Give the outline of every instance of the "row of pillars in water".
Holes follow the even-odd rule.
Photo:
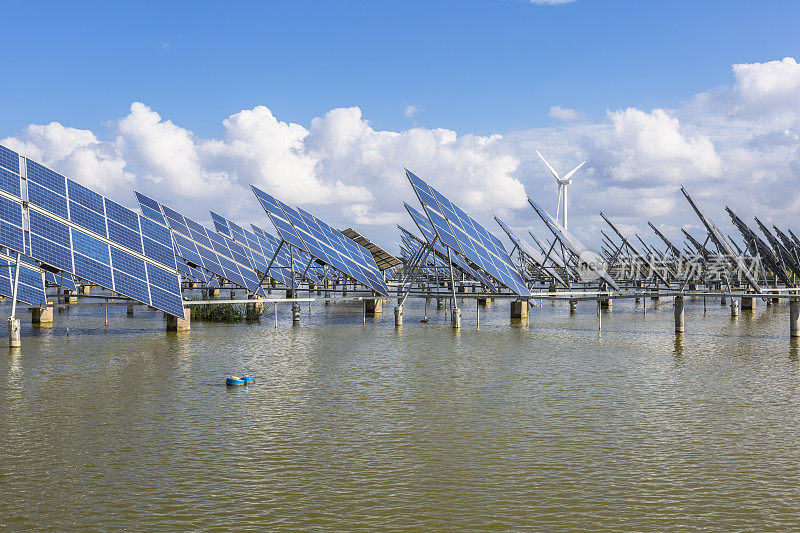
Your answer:
[[[184,319],[165,314],[167,331],[188,331],[191,327],[191,308],[186,306]],[[675,295],[673,300],[675,333],[685,333],[684,295]],[[789,303],[790,307],[790,338],[800,338],[800,299],[791,298]],[[36,326],[47,326],[53,323],[54,306],[43,308],[31,308],[31,323]],[[741,301],[741,309],[750,310],[755,309],[757,296],[744,295],[739,299],[732,297],[730,303],[731,317],[739,316]],[[512,321],[527,321],[528,313],[528,300],[512,300],[510,308],[510,317]],[[364,304],[364,317],[381,315],[384,299],[365,299]],[[21,344],[19,319],[10,319],[8,326],[10,347],[19,347]],[[450,310],[451,327],[455,329],[461,328],[461,310],[454,304]],[[59,296],[59,303],[67,304],[76,302],[77,298],[73,291],[65,290]],[[611,310],[613,301],[610,297],[597,299],[598,318],[602,309]],[[403,326],[403,305],[397,305],[394,310],[395,326]],[[292,320],[295,325],[300,322],[300,302],[292,302]],[[207,298],[215,298],[219,296],[219,289],[206,289],[203,294]],[[569,299],[570,314],[577,314],[577,299]],[[491,298],[476,298],[476,306],[491,304]],[[265,305],[261,302],[255,302],[247,305],[255,306],[260,315]],[[440,310],[444,308],[443,298],[436,298],[436,308]],[[131,302],[127,304],[127,314],[132,316],[135,303]],[[768,305],[779,302],[779,298],[767,297]],[[90,289],[87,285],[79,290],[83,294],[88,294]],[[292,291],[288,289],[286,298],[292,298]],[[275,304],[275,319],[277,328],[277,304]],[[727,298],[723,296],[721,302],[724,306]],[[231,290],[231,299],[235,299],[235,293]],[[652,296],[652,300],[658,300],[660,296]],[[330,305],[330,299],[326,298],[325,304]],[[480,316],[479,311],[476,316],[479,324]],[[59,313],[65,308],[59,306]],[[640,302],[640,297],[636,297],[636,302]]]

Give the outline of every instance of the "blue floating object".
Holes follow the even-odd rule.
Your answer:
[[[237,376],[231,376],[226,379],[226,385],[231,386],[244,386],[246,383],[244,379],[236,377]]]
[[[248,374],[246,374],[241,377],[241,378],[246,384],[250,384],[254,383],[254,379]]]

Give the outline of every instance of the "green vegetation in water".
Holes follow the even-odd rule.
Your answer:
[[[242,320],[255,321],[260,319],[260,314],[255,305],[240,305],[228,303],[222,303],[218,304],[204,304],[192,307],[192,318],[204,321],[219,322],[237,322]]]

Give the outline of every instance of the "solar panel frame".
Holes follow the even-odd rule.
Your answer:
[[[440,241],[457,253],[461,254],[484,270],[487,274],[519,296],[532,296],[522,277],[500,241],[481,225],[456,206],[440,192],[410,171],[406,170],[408,179]]]
[[[18,161],[23,161],[18,170],[24,170],[24,174],[4,174],[0,180],[0,195],[6,200],[20,204],[21,214],[28,220],[27,229],[23,228],[23,237],[20,243],[18,235],[4,236],[0,227],[0,244],[40,262],[67,272],[78,276],[119,294],[136,299],[148,305],[152,304],[150,298],[138,298],[115,286],[114,273],[109,254],[106,262],[96,260],[101,250],[124,249],[123,245],[109,240],[106,226],[105,197],[93,191],[31,159],[21,158],[16,154]],[[183,316],[182,298],[179,291],[162,300],[166,305],[162,310],[170,314]],[[74,238],[80,242],[77,251],[73,246]],[[19,188],[9,183],[19,179]],[[10,150],[0,150],[7,155]],[[177,270],[170,273],[177,277]]]

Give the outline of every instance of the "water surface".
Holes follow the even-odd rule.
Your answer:
[[[508,301],[481,310],[480,330],[476,330],[474,301],[462,302],[462,331],[453,333],[442,311],[429,307],[430,323],[421,325],[422,302],[406,302],[404,328],[395,330],[391,309],[363,325],[360,305],[304,306],[301,327],[292,327],[288,308],[280,309],[277,331],[269,307],[261,323],[226,325],[194,322],[190,334],[165,333],[161,314],[137,308],[134,318],[125,316],[125,308],[112,309],[106,329],[102,310],[72,310],[66,336],[66,315],[57,315],[54,328],[33,329],[23,313],[23,349],[0,357],[0,525],[13,528],[170,529],[215,528],[309,530],[556,529],[560,530],[787,529],[800,527],[800,434],[797,347],[788,340],[788,305],[764,306],[735,320],[720,303],[686,298],[686,335],[675,339],[670,301],[646,302],[647,314],[632,302],[615,301],[599,336],[594,304],[580,303],[578,316],[569,316],[566,301],[531,311],[528,325],[510,325]],[[248,371],[258,382],[247,389],[223,386],[226,375]]]

